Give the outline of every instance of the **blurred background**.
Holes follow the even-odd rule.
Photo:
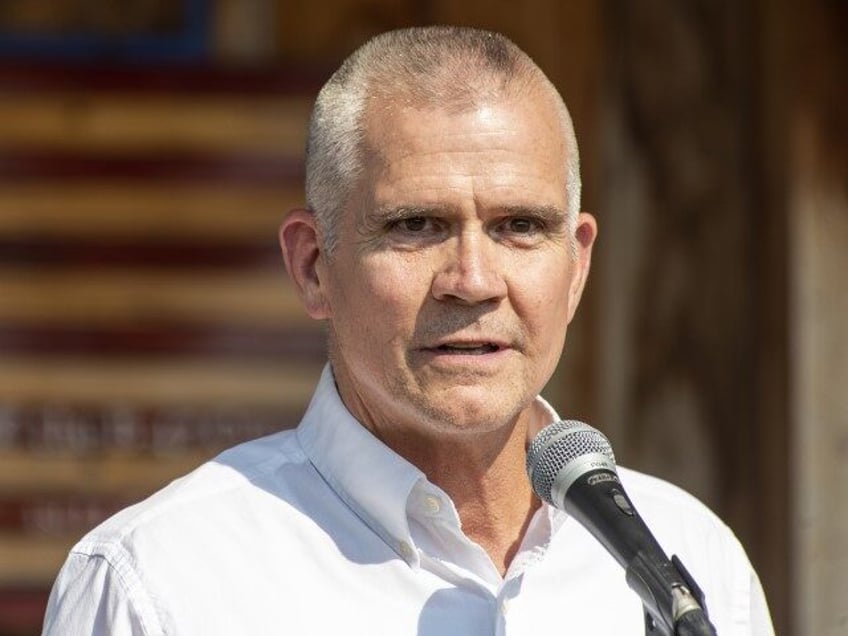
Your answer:
[[[317,89],[346,55],[375,32],[413,24],[452,23],[495,29],[508,35],[537,60],[570,104],[582,149],[586,209],[598,215],[601,231],[588,291],[569,337],[567,352],[546,393],[564,416],[587,420],[610,435],[620,462],[671,479],[705,500],[737,532],[761,575],[779,635],[848,634],[848,337],[848,88],[847,4],[832,0],[690,0],[525,0],[520,4],[496,0],[4,0],[0,4],[0,635],[37,634],[52,580],[71,545],[91,526],[236,442],[297,424],[324,360],[323,333],[299,308],[278,256],[276,228],[286,210],[302,204],[302,154],[309,108]]]

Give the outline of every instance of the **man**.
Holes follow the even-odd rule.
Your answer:
[[[482,634],[643,634],[641,601],[627,588],[622,570],[572,518],[537,501],[523,469],[527,443],[539,429],[559,418],[538,395],[554,370],[585,283],[597,229],[595,219],[579,210],[578,156],[569,115],[559,95],[538,68],[505,37],[469,29],[429,28],[392,32],[376,38],[351,56],[320,92],[312,118],[307,154],[307,209],[290,212],[279,234],[286,265],[309,315],[328,324],[330,360],[299,428],[236,447],[93,531],[73,549],[55,585],[44,625],[49,634]],[[708,608],[720,635],[773,633],[759,583],[734,535],[698,502],[663,482],[621,469],[628,490],[665,549],[680,555],[707,595]]]

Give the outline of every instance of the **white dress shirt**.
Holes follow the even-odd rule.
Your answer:
[[[570,634],[624,636],[645,634],[641,603],[625,583],[623,570],[585,530],[564,513],[544,505],[536,512],[506,575],[502,577],[484,550],[465,536],[452,500],[417,469],[377,440],[351,416],[342,403],[327,366],[300,427],[235,447],[93,530],[73,548],[52,589],[43,632],[55,636],[143,634],[147,635],[334,634],[446,636]],[[760,584],[737,540],[726,526],[694,498],[665,482],[622,468],[619,474],[632,500],[667,553],[679,555],[705,593],[709,614],[720,636],[771,635],[773,631]]]

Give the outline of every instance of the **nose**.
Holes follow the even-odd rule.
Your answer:
[[[438,300],[459,302],[465,304],[472,305],[503,299],[507,293],[507,287],[503,272],[503,255],[498,254],[496,244],[483,231],[465,231],[453,240],[445,243],[442,261],[436,271],[432,283],[432,294]]]

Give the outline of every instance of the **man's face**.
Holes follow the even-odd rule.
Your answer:
[[[595,233],[594,219],[585,214],[578,220],[577,239],[566,218],[565,149],[558,117],[547,100],[532,97],[521,100],[499,100],[465,112],[400,107],[387,102],[374,104],[367,117],[365,170],[338,229],[338,241],[332,255],[320,254],[315,264],[317,304],[307,304],[313,317],[329,319],[331,360],[342,399],[354,415],[379,435],[387,433],[431,436],[492,430],[512,422],[527,409],[552,374],[562,350],[568,324],[579,300]],[[572,240],[576,242],[577,260],[571,255]]]

